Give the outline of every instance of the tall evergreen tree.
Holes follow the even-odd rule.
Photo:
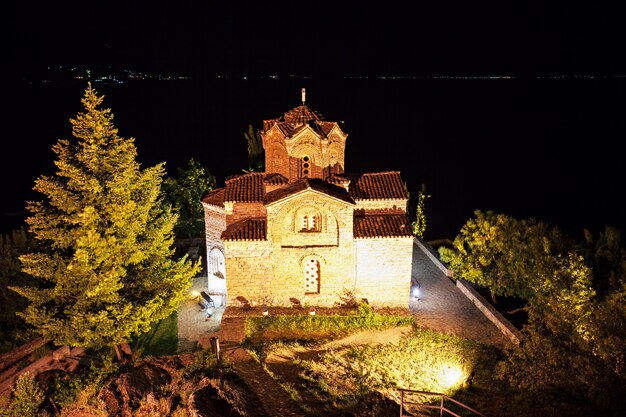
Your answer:
[[[31,303],[21,315],[47,338],[59,345],[76,345],[96,348],[121,344],[149,330],[152,324],[170,315],[177,307],[197,270],[186,258],[173,260],[173,230],[177,217],[162,200],[161,186],[165,163],[143,169],[136,160],[137,152],[133,138],[127,139],[118,136],[110,109],[99,108],[103,100],[89,83],[82,100],[84,111],[71,120],[75,140],[61,139],[52,147],[58,158],[55,162],[57,170],[53,176],[40,176],[35,183],[34,190],[44,195],[43,201],[29,202],[27,207],[31,214],[27,221],[30,230],[45,249],[20,256],[24,271],[42,282],[42,288],[24,286],[13,288]]]
[[[262,139],[259,129],[256,129],[249,123],[248,131],[243,134],[247,141],[248,161],[248,170],[243,170],[246,172],[259,172],[264,170],[264,151]]]

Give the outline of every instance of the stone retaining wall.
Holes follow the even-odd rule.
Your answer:
[[[463,294],[467,296],[482,313],[507,337],[514,343],[518,344],[521,337],[520,331],[516,328],[499,312],[478,293],[474,289],[467,281],[461,279],[457,279],[456,284]]]

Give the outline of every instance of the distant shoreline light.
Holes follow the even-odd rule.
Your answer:
[[[181,81],[192,80],[192,77],[187,75],[153,74],[126,69],[114,70],[110,67],[94,69],[71,66],[66,67],[62,66],[54,67],[50,66],[45,68],[44,72],[37,75],[33,75],[29,79],[23,76],[22,81],[29,84],[39,83],[48,84],[56,82],[77,82],[89,80],[99,83],[121,84],[132,81]],[[341,76],[337,79],[348,80],[498,80],[531,79],[541,80],[564,79],[569,80],[614,79],[626,78],[626,74],[609,75],[603,74],[563,74],[531,75],[523,76],[508,74],[470,75],[449,75],[445,74],[425,75],[377,75],[373,76],[356,74]],[[274,73],[260,75],[238,74],[219,74],[206,77],[221,80],[240,80],[244,81],[255,80],[312,80],[316,78],[310,75],[298,74],[279,75]]]

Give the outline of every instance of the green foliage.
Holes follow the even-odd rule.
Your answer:
[[[177,178],[168,177],[164,180],[163,187],[167,200],[171,203],[178,215],[178,221],[175,226],[174,230],[178,236],[182,236],[190,238],[204,235],[204,214],[201,202],[201,198],[216,186],[216,180],[214,176],[210,174],[209,170],[196,161],[192,158],[189,162],[187,168],[183,169],[179,168]]]
[[[284,315],[261,317],[247,317],[246,322],[246,336],[250,339],[286,338],[306,341],[316,339],[340,336],[359,330],[380,330],[399,326],[414,325],[414,319],[409,316],[402,316],[386,315],[374,313],[367,304],[361,304],[357,313],[350,315]]]
[[[193,362],[184,369],[183,375],[184,379],[196,382],[206,377],[211,378],[224,377],[233,379],[237,376],[232,365],[222,361],[217,361],[216,357],[211,350],[205,349],[196,355]]]
[[[619,291],[620,287],[626,280],[626,249],[623,244],[621,231],[613,227],[606,226],[604,231],[600,232],[596,240],[589,230],[583,229],[584,241],[580,246],[593,271],[593,285],[599,298],[603,298],[612,292]]]
[[[456,277],[486,286],[498,294],[517,296],[526,299],[529,322],[523,329],[523,337],[519,345],[510,346],[507,350],[507,360],[499,366],[498,374],[516,387],[535,393],[556,393],[574,398],[584,399],[600,409],[611,409],[626,392],[625,352],[626,336],[626,282],[624,278],[623,247],[616,232],[608,230],[595,243],[588,232],[585,244],[581,245],[566,238],[558,230],[533,221],[517,220],[505,215],[476,211],[476,218],[468,220],[455,240],[453,250],[442,249],[442,258],[449,263]],[[597,296],[593,285],[602,290],[605,295]]]
[[[35,240],[23,228],[6,235],[0,235],[0,303],[3,307],[0,311],[0,352],[9,351],[19,345],[27,342],[35,336],[33,327],[29,325],[15,313],[26,309],[29,300],[10,290],[9,286],[22,285],[37,285],[36,281],[26,274],[22,273],[19,258],[18,257],[35,249]]]
[[[200,265],[193,266],[186,258],[173,260],[173,228],[178,218],[163,201],[161,191],[164,164],[142,169],[136,160],[137,154],[133,139],[120,138],[112,122],[111,109],[100,109],[103,98],[89,85],[82,100],[85,110],[72,120],[74,140],[59,140],[53,149],[58,158],[55,163],[58,170],[54,175],[38,177],[33,189],[44,196],[44,200],[27,203],[31,215],[27,220],[29,230],[41,244],[41,249],[20,256],[24,271],[39,281],[40,285],[11,287],[31,303],[21,315],[28,323],[36,327],[43,336],[56,344],[99,348],[123,343],[149,330],[152,324],[170,315],[178,306]]]
[[[45,398],[44,392],[39,385],[29,373],[24,373],[18,377],[12,390],[12,396],[7,409],[3,412],[3,416],[10,417],[34,417],[38,415],[39,409]]]
[[[89,392],[96,393],[105,386],[111,376],[116,374],[119,370],[119,366],[113,362],[110,356],[100,352],[96,354],[96,360],[91,363],[88,368],[83,368],[77,373],[69,375],[65,378],[54,378],[53,385],[48,387],[48,391],[52,402],[58,407],[62,409],[73,405],[80,394],[84,392]]]
[[[256,129],[249,123],[248,131],[243,134],[247,142],[248,160],[248,169],[244,172],[260,172],[264,170],[264,151],[262,139],[259,129]]]
[[[418,192],[416,210],[415,215],[415,219],[412,223],[412,228],[414,235],[423,238],[426,230],[427,222],[426,224],[425,204],[427,199],[432,197],[426,193],[426,189],[425,184],[422,184],[421,190]]]
[[[518,220],[507,215],[476,211],[475,218],[468,220],[454,240],[452,249],[441,247],[440,253],[443,260],[448,262],[456,277],[487,287],[498,295],[513,296],[529,299],[539,292],[548,292],[566,286],[569,272],[579,277],[590,273],[581,258],[568,248],[558,229],[530,220]]]
[[[451,394],[458,389],[469,384],[470,377],[473,386],[480,388],[493,387],[492,370],[501,356],[497,349],[477,342],[445,335],[427,330],[416,329],[411,335],[400,340],[398,344],[386,343],[354,347],[344,350],[329,351],[316,361],[302,361],[307,377],[317,385],[330,403],[339,408],[345,408],[351,406],[362,397],[377,391],[391,398],[396,398],[398,388],[404,388]]]

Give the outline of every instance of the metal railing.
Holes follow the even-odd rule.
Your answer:
[[[406,405],[412,405],[419,408],[439,410],[439,416],[444,417],[444,412],[455,417],[462,417],[461,415],[456,413],[445,407],[444,400],[447,400],[479,416],[486,417],[481,413],[474,409],[444,394],[424,391],[405,389],[399,389],[400,393],[400,417],[410,416],[405,414],[404,407]],[[439,405],[409,401],[405,400],[405,393],[416,394],[433,397],[440,397]]]

